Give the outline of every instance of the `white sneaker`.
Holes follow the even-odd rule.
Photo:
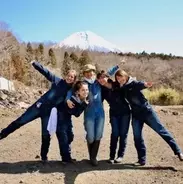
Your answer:
[[[183,161],[183,153],[178,153],[178,157],[180,161]]]
[[[117,160],[116,158],[114,162],[117,163],[121,163],[123,158],[122,157],[118,157]]]
[[[115,163],[113,162],[115,161],[111,159],[110,158],[107,162],[111,164]]]

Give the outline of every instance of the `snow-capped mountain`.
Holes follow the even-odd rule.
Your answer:
[[[111,43],[107,41],[103,38],[90,31],[85,31],[83,32],[77,32],[71,35],[65,39],[61,42],[55,45],[54,44],[54,48],[61,48],[63,47],[68,48],[72,47],[73,48],[77,48],[83,50],[88,50],[92,51],[105,52],[105,53],[110,52],[116,52],[118,53],[123,51],[118,47]]]

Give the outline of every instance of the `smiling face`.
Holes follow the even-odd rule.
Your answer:
[[[100,85],[105,86],[108,82],[108,77],[104,76],[106,75],[101,75],[100,78],[97,79],[100,84]]]
[[[76,71],[74,70],[70,70],[69,72],[68,70],[67,76],[66,74],[65,79],[66,83],[71,84],[75,82],[76,78]]]
[[[95,72],[92,70],[88,70],[90,71],[85,71],[83,74],[85,78],[89,79],[93,79],[95,76]]]
[[[128,80],[129,79],[129,75],[124,71],[122,70],[118,70],[115,75],[115,79],[121,86],[125,84]]]
[[[116,76],[116,78],[117,82],[121,85],[124,85],[127,81],[127,77],[125,76]]]
[[[83,100],[87,98],[89,94],[89,92],[88,85],[86,84],[82,84],[78,90],[77,92],[76,90],[76,94],[78,95],[81,100]]]

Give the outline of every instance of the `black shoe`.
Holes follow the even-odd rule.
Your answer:
[[[75,159],[71,159],[73,158],[69,159],[64,159],[62,160],[62,164],[67,165],[68,163],[75,164],[77,160]]]
[[[0,140],[4,138],[3,137],[1,133],[0,134]]]
[[[46,158],[42,158],[41,161],[43,164],[47,164],[48,163],[48,159]]]
[[[140,160],[136,163],[139,164],[141,166],[142,166],[146,165],[146,161],[144,160]]]

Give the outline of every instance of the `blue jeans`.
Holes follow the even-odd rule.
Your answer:
[[[119,146],[118,153],[118,157],[122,157],[124,156],[125,148],[126,148],[128,132],[130,123],[130,114],[126,114],[128,115],[115,116],[111,116],[110,118],[111,128],[112,130],[110,144],[110,159],[114,160],[116,152],[116,151],[118,140],[119,138]]]
[[[179,147],[173,137],[168,131],[161,123],[157,115],[153,109],[145,114],[141,114],[143,118],[136,119],[138,118],[132,117],[132,125],[134,137],[135,146],[137,151],[139,161],[145,161],[146,159],[146,149],[143,138],[142,131],[144,123],[145,123],[161,136],[168,144],[170,146],[176,156],[179,153],[181,153],[181,151]]]
[[[47,116],[43,116],[43,112],[42,114],[40,108],[37,108],[36,103],[35,103],[26,110],[23,114],[4,129],[2,130],[0,134],[2,139],[3,138],[7,137],[10,133],[12,133],[16,130],[34,120],[40,117],[41,118],[42,130],[42,137],[41,154],[41,158],[45,160],[46,158],[47,160],[47,155],[50,143],[50,136],[48,131],[47,130],[47,126],[49,117],[49,113]]]
[[[6,137],[10,134],[14,132],[16,130],[28,123],[38,118],[39,117],[41,117],[41,113],[39,108],[36,107],[36,103],[34,104],[27,109],[22,115],[10,124],[5,128],[2,130],[0,134],[1,138],[5,138]]]
[[[86,140],[89,142],[87,143],[92,143],[97,140],[100,140],[102,138],[103,134],[104,126],[104,122],[105,118],[104,111],[103,109],[97,109],[97,106],[96,108],[96,112],[95,109],[91,109],[89,110],[94,112],[85,113],[84,116],[84,125],[86,133]]]

